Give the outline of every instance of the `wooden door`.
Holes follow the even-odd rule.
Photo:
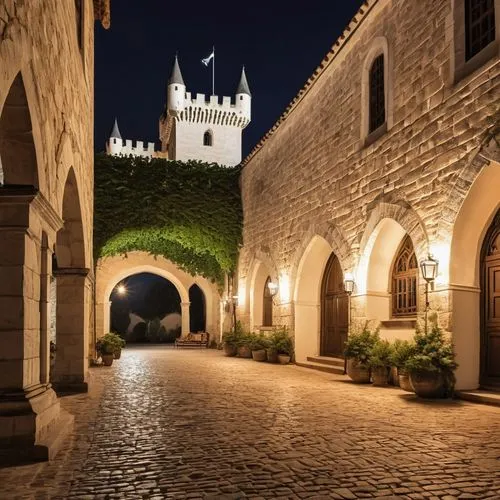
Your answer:
[[[485,247],[483,250],[483,256],[482,311],[482,351],[481,384],[487,386],[500,386],[500,211],[489,230],[485,242]]]
[[[339,261],[333,253],[327,263],[322,283],[321,308],[321,329],[320,354],[326,356],[343,357],[344,342],[347,340],[348,322],[348,297],[344,290],[343,275]]]

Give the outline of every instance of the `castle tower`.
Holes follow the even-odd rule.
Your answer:
[[[109,140],[106,144],[106,153],[113,155],[119,155],[122,151],[123,142],[122,137],[119,130],[116,117],[114,124]]]
[[[186,87],[180,70],[179,63],[176,56],[168,85],[166,109],[161,118],[159,126],[163,152],[168,152],[168,158],[181,161],[194,160],[217,163],[221,165],[232,166],[241,163],[242,148],[241,141],[243,129],[251,122],[251,96],[244,68],[243,69],[233,105],[231,97],[224,96],[220,104],[218,96],[212,95],[207,99],[204,94],[197,94],[193,98],[190,92],[186,92]]]

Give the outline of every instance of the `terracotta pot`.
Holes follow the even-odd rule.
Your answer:
[[[252,350],[252,356],[253,360],[262,362],[267,360],[267,356],[266,351],[265,349],[261,349],[259,350]]]
[[[395,386],[399,386],[399,382],[398,371],[397,367],[392,367],[390,368],[389,377],[389,384],[391,384]]]
[[[121,358],[121,349],[120,349],[114,352],[114,359],[118,360],[119,359]]]
[[[270,348],[268,349],[267,350],[267,361],[273,363],[277,363],[278,361],[278,354],[276,350],[277,349]]]
[[[224,352],[225,356],[231,357],[236,356],[237,352],[237,348],[235,345],[229,344],[224,344]]]
[[[445,395],[444,378],[440,371],[435,371],[420,370],[410,372],[410,381],[417,396],[424,398],[443,398]]]
[[[102,354],[101,356],[104,366],[111,366],[113,363],[114,356],[111,352],[111,354]]]
[[[404,391],[411,392],[415,392],[411,383],[410,377],[408,373],[404,370],[398,369],[398,373],[399,385]]]
[[[238,347],[238,356],[242,358],[251,358],[252,356],[251,350],[249,346],[246,345]]]
[[[291,358],[291,356],[284,354],[278,354],[278,360],[280,364],[287,364],[290,362]]]
[[[368,367],[364,365],[359,364],[356,360],[352,359],[348,359],[347,364],[347,373],[350,378],[356,383],[370,383],[370,371]]]
[[[371,371],[373,385],[376,386],[386,386],[388,385],[388,381],[389,375],[387,367],[374,367]]]

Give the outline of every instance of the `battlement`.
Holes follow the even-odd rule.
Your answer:
[[[134,142],[128,139],[124,140],[114,137],[106,144],[106,150],[108,154],[128,156],[129,155],[145,157],[153,157],[155,152],[155,144],[152,142],[148,142],[146,148],[144,145],[144,141],[136,141],[134,147]]]
[[[229,111],[236,109],[236,104],[232,102],[232,98],[228,96],[223,96],[221,103],[219,96],[215,95],[209,95],[207,100],[206,94],[198,93],[193,98],[191,92],[186,92],[185,97],[185,106],[186,108],[190,106],[205,107],[211,109],[216,109],[220,110]]]

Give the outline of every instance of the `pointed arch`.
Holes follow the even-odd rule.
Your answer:
[[[190,306],[189,310],[190,314],[190,332],[206,332],[206,300],[204,292],[198,284],[193,283],[188,291]]]
[[[21,72],[15,76],[5,101],[0,117],[0,183],[7,185],[28,185],[39,188],[37,156],[32,131],[32,121],[25,88]]]
[[[206,146],[212,146],[213,144],[213,134],[212,130],[209,129],[204,132],[203,139],[203,145]]]

